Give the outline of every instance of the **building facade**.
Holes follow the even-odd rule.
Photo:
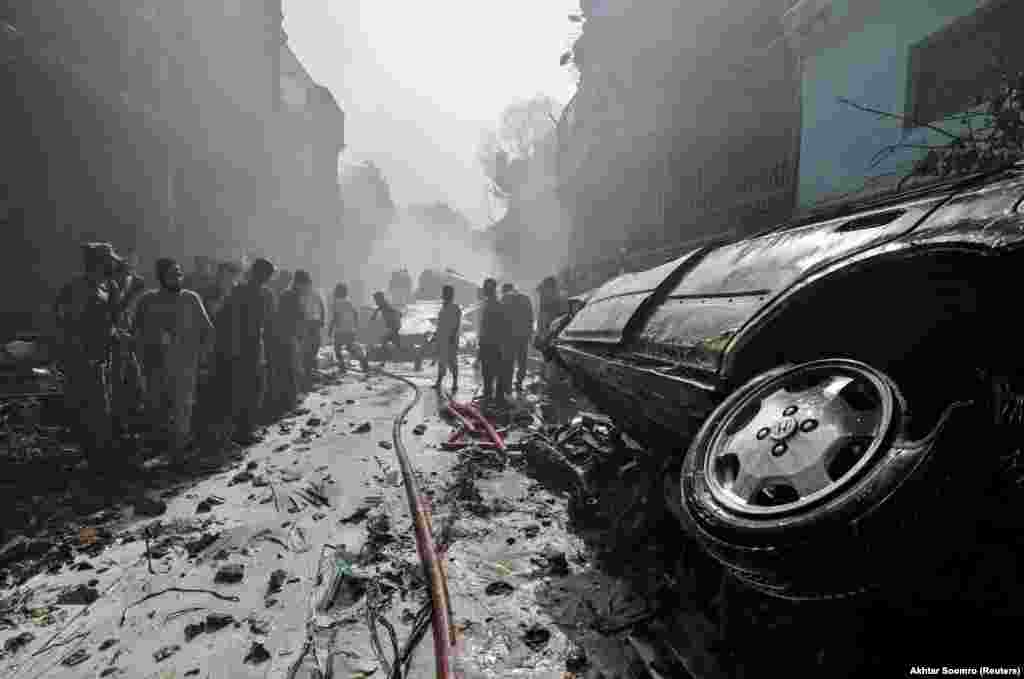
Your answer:
[[[593,286],[619,272],[657,265],[708,239],[754,233],[821,204],[892,191],[931,147],[949,140],[925,124],[963,133],[963,115],[1008,72],[1015,76],[1024,62],[1024,49],[1012,34],[1024,15],[1024,4],[1013,0],[811,0],[699,2],[673,7],[666,3],[635,4],[605,0],[583,3],[585,26],[572,54],[580,75],[578,91],[559,122],[559,195],[574,225],[566,277],[578,290]]]
[[[580,287],[589,287],[625,268],[632,269],[664,262],[687,244],[725,233],[741,233],[789,215],[793,203],[799,135],[799,81],[794,54],[784,39],[780,19],[789,4],[735,0],[720,2],[634,4],[610,1],[583,3],[584,29],[572,52],[580,77],[578,91],[559,122],[559,196],[573,224],[569,262]]]
[[[110,240],[119,250],[136,252],[147,275],[158,256],[231,258],[247,252],[283,247],[282,232],[295,231],[294,224],[280,219],[282,211],[306,225],[327,222],[329,209],[305,196],[293,197],[281,181],[295,165],[284,166],[302,153],[311,158],[305,167],[326,186],[333,183],[332,197],[337,203],[336,168],[323,156],[337,153],[343,142],[343,117],[332,98],[317,90],[297,115],[284,100],[289,59],[280,1],[201,0],[69,3],[46,0],[13,0],[0,9],[0,20],[5,26],[4,68],[0,75],[0,121],[5,151],[0,160],[0,195],[4,196],[3,227],[10,246],[0,251],[0,289],[19,292],[2,303],[7,315],[23,326],[44,324],[55,289],[80,266],[79,241]],[[324,142],[312,155],[306,148],[314,137]]]
[[[896,3],[873,0],[805,0],[794,5],[784,16],[785,35],[800,59],[802,127],[797,207],[806,208],[819,203],[890,190],[910,171],[929,146],[947,141],[941,134],[923,127],[929,123],[958,134],[964,129],[959,115],[971,109],[974,101],[999,84],[1002,71],[1015,75],[1024,68],[1024,48],[1014,34],[1024,15],[1024,4],[1010,0],[902,0]],[[869,113],[861,109],[868,108],[896,116]],[[900,146],[887,154],[886,147]]]

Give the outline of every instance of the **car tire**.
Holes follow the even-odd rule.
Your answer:
[[[881,585],[919,566],[930,567],[964,525],[963,488],[980,488],[984,464],[965,472],[957,439],[976,431],[983,408],[948,408],[928,436],[915,442],[903,439],[911,415],[898,386],[887,375],[863,363],[844,359],[826,359],[794,366],[781,367],[757,377],[733,392],[705,421],[682,463],[680,494],[689,527],[706,551],[742,582],[766,594],[787,599],[823,599],[847,596]],[[853,384],[860,404],[878,413],[877,429],[865,451],[848,469],[838,465],[839,477],[821,476],[827,482],[816,492],[802,464],[814,457],[815,446],[821,441],[821,467],[843,457],[843,447],[860,438],[843,434],[843,427],[822,415],[821,433],[801,443],[805,419],[794,434],[788,434],[791,416],[763,437],[768,454],[751,442],[765,432],[762,426],[751,440],[746,431],[772,415],[771,407],[782,405],[790,392],[799,406],[814,412],[815,401],[800,390],[791,392],[789,385],[833,374],[854,380],[837,391],[836,400]],[[798,460],[774,463],[775,446],[788,440]],[[729,456],[740,447],[746,451],[738,472]],[[772,484],[771,502],[763,501],[764,489],[753,491],[760,484]],[[841,417],[861,427],[867,416]],[[738,429],[736,423],[749,415],[757,405],[755,416]],[[803,475],[788,493],[777,490]],[[837,433],[834,443],[828,443],[830,433]],[[796,470],[789,477],[778,470]]]

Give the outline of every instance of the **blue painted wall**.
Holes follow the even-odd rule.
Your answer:
[[[842,40],[805,59],[802,85],[803,127],[802,131],[798,203],[802,206],[862,188],[867,178],[890,173],[906,173],[922,152],[903,150],[874,168],[870,167],[873,156],[886,145],[903,141],[909,143],[936,143],[920,129],[905,137],[902,120],[884,119],[852,108],[837,101],[841,97],[872,108],[899,113],[905,112],[909,50],[912,45],[960,17],[971,13],[983,4],[983,0],[890,0],[860,28],[856,27]],[[832,18],[841,21],[851,0],[836,0],[832,7]]]

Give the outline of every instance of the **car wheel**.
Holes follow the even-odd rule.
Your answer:
[[[791,599],[818,599],[848,595],[880,584],[910,564],[910,558],[935,545],[933,528],[940,527],[938,542],[951,536],[950,517],[958,515],[957,492],[971,481],[943,435],[943,456],[938,452],[937,435],[953,410],[948,410],[931,435],[920,441],[905,441],[908,407],[894,380],[864,363],[842,359],[826,359],[770,371],[739,388],[717,407],[697,434],[682,464],[681,483],[682,506],[701,545],[739,579],[764,593]],[[959,487],[947,482],[956,471]]]

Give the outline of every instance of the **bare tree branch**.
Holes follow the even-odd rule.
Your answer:
[[[896,119],[902,121],[909,121],[916,126],[933,130],[951,139],[958,140],[962,140],[961,137],[935,125],[920,122],[906,116],[872,108],[860,105],[848,99],[840,97],[838,101],[859,110],[881,116]]]

